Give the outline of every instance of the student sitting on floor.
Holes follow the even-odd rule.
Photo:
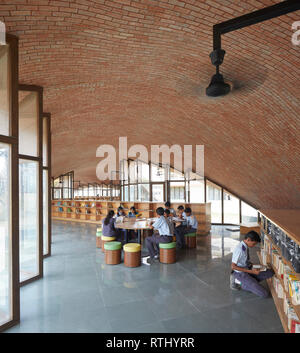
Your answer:
[[[172,236],[174,236],[174,225],[173,218],[172,214],[171,214],[169,209],[165,209],[164,212],[164,216],[166,219],[168,223],[170,230]]]
[[[137,217],[138,213],[133,205],[130,209],[130,212],[128,213],[128,217],[132,218],[133,217]]]
[[[159,254],[159,243],[169,243],[173,241],[172,237],[168,223],[165,217],[164,216],[164,210],[161,206],[156,209],[157,218],[153,225],[150,225],[150,228],[158,230],[159,234],[158,236],[154,234],[150,237],[146,237],[146,245],[150,255],[147,260],[146,263],[148,265],[152,265],[155,260],[158,260]]]
[[[184,235],[188,233],[198,232],[197,231],[198,225],[198,221],[194,215],[192,215],[192,211],[190,207],[187,207],[182,213],[182,217],[180,217],[184,219],[184,223],[183,221],[182,224],[175,228],[176,241],[179,248],[184,248],[185,246],[185,239]]]
[[[107,215],[105,219],[103,219],[102,224],[102,235],[104,236],[111,237],[115,237],[118,239],[122,238],[121,237],[121,233],[120,230],[115,228],[115,223],[116,219],[114,217],[114,211],[112,210],[110,210]]]
[[[171,215],[175,217],[176,215],[176,211],[172,208],[170,207],[171,205],[169,201],[168,200],[165,204],[165,211],[166,209],[170,211]]]
[[[260,237],[258,233],[254,231],[251,231],[245,235],[245,239],[238,244],[235,248],[233,252],[231,268],[232,270],[230,278],[230,285],[231,289],[243,289],[251,292],[259,296],[264,298],[268,297],[269,293],[263,286],[258,283],[261,281],[270,278],[274,275],[274,271],[270,269],[263,271],[258,270],[260,269],[253,269],[253,265],[250,261],[249,248],[253,248],[257,243],[260,243]],[[236,283],[237,281],[241,284]]]

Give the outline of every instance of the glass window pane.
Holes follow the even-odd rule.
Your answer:
[[[203,179],[201,180],[194,180],[190,181],[190,202],[195,203],[204,203],[204,181]]]
[[[9,135],[10,121],[10,78],[9,55],[9,45],[1,45],[0,48],[0,134],[5,135]]]
[[[43,120],[43,166],[47,167],[48,165],[48,122],[47,118],[44,117]]]
[[[54,198],[57,199],[61,199],[62,198],[61,193],[61,189],[56,189],[58,188],[54,189]]]
[[[185,182],[170,182],[170,201],[173,202],[185,202]]]
[[[124,201],[129,201],[128,186],[126,186],[128,185],[124,186]]]
[[[257,222],[258,220],[258,211],[246,203],[242,201],[241,204],[242,222]]]
[[[56,178],[56,180],[55,178],[53,184],[54,186],[55,187],[61,187],[60,180],[60,178]]]
[[[234,196],[228,192],[224,190],[224,223],[237,224],[241,223],[240,222],[239,211],[239,199]]]
[[[206,185],[207,191],[206,189],[207,195],[207,202],[211,202],[211,222],[214,223],[222,223],[222,212],[221,187],[207,180]]]
[[[12,305],[11,301],[12,291],[11,283],[12,277],[11,250],[12,252],[11,243],[11,224],[10,220],[11,198],[11,186],[10,182],[11,178],[10,173],[10,159],[11,161],[10,153],[10,149],[9,145],[0,143],[0,326],[12,319]]]
[[[151,164],[151,180],[154,181],[165,181],[165,169],[157,165],[153,164]]]
[[[137,185],[130,185],[130,201],[136,201],[137,199]]]
[[[48,254],[49,247],[48,240],[48,172],[47,170],[43,170],[43,253],[44,255]]]
[[[139,184],[138,187],[138,192],[139,198],[138,196],[138,201],[150,201],[150,188],[149,184]]]
[[[20,91],[19,94],[19,153],[21,154],[33,156],[38,156],[38,131],[39,115],[38,100],[38,96],[37,92],[30,92]]]
[[[136,183],[137,181],[137,162],[135,161],[129,161],[129,179],[130,183]]]
[[[138,182],[149,182],[149,165],[145,163],[139,161],[138,164]]]
[[[24,281],[39,274],[39,269],[38,265],[39,257],[38,251],[39,247],[39,206],[38,202],[39,198],[38,187],[38,161],[20,160],[19,169],[19,198],[20,220],[20,281]]]
[[[170,168],[170,180],[183,180],[185,179],[184,174],[174,169]]]
[[[152,201],[160,202],[164,202],[164,184],[153,184],[152,187]]]
[[[90,185],[89,188],[89,196],[90,196],[94,197],[95,195],[95,189],[93,185]]]

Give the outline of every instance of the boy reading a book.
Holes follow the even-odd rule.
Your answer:
[[[258,243],[260,243],[260,237],[258,233],[254,231],[251,231],[245,235],[245,239],[239,243],[236,247],[233,252],[231,268],[232,270],[230,278],[230,285],[231,289],[242,289],[253,293],[261,297],[266,298],[269,296],[269,292],[258,282],[271,278],[274,274],[273,270],[269,269],[262,271],[258,268],[253,268],[253,264],[250,262],[249,249],[254,247]]]

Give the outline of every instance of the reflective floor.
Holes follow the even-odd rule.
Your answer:
[[[250,293],[243,291],[232,291],[229,287],[229,277],[232,250],[238,242],[240,237],[239,232],[228,231],[225,227],[213,226],[210,236],[199,238],[196,250],[177,250],[178,262],[169,266],[157,263],[152,266],[143,265],[138,268],[127,268],[122,264],[115,266],[106,265],[102,251],[95,247],[95,238],[96,226],[77,223],[55,221],[53,225],[53,233],[52,256],[44,260],[44,278],[21,288],[21,323],[5,332],[171,332],[284,332],[272,298],[261,299]],[[256,249],[251,249],[251,262],[257,262]]]

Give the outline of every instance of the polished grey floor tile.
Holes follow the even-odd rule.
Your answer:
[[[164,320],[179,317],[184,315],[188,315],[197,312],[197,309],[182,295],[176,291],[170,295],[164,296],[156,296],[148,299],[148,305],[155,314],[158,320]]]
[[[141,293],[137,287],[133,286],[132,287],[128,286],[119,286],[121,287],[105,288],[101,289],[101,293],[105,306],[113,306],[117,304],[115,303],[122,304],[138,301],[143,299],[143,297]]]
[[[131,303],[120,304],[113,306],[107,307],[106,309],[112,328],[115,332],[119,332],[119,330],[125,331],[129,329],[138,329],[142,325],[150,324],[156,322],[157,318],[151,309],[147,300],[141,300],[143,301],[129,302]]]
[[[163,320],[162,322],[164,326],[169,332],[180,333],[219,333],[221,332],[216,325],[216,322],[209,317],[200,313],[196,313],[187,315],[167,320]]]
[[[229,280],[232,246],[240,240],[240,233],[227,231],[224,227],[213,226],[211,236],[197,238],[197,249],[177,250],[177,263],[170,265],[156,263],[152,266],[143,265],[137,268],[126,268],[123,263],[115,266],[106,265],[104,255],[101,250],[95,247],[95,239],[96,225],[54,221],[53,226],[52,256],[44,260],[44,278],[29,284],[21,288],[21,323],[5,332],[161,332],[283,332],[273,299],[261,299],[248,292],[242,291],[230,291]],[[256,249],[251,249],[250,254],[253,262],[257,261]]]
[[[262,332],[266,327],[259,321],[257,317],[250,315],[241,309],[244,304],[240,304],[236,305],[231,305],[224,307],[208,311],[203,314],[208,318],[215,321],[215,324],[221,332],[226,333],[258,333]]]

